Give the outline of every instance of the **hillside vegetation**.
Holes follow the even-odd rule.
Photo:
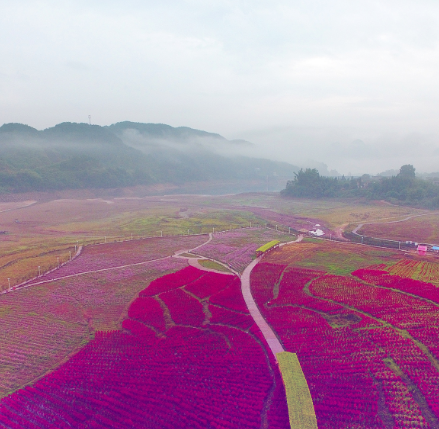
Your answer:
[[[23,124],[6,124],[0,127],[0,193],[91,188],[109,188],[161,183],[175,183],[182,184],[186,182],[234,179],[239,180],[265,179],[266,175],[291,176],[298,168],[290,164],[239,156],[240,148],[252,145],[246,141],[230,141],[219,135],[184,127],[175,128],[162,124],[144,124],[128,122],[122,122],[106,127],[79,123],[63,123],[41,131]]]

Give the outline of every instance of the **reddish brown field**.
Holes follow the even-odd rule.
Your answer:
[[[399,241],[411,241],[424,243],[439,244],[439,216],[435,214],[433,215],[415,217],[405,221],[400,222],[388,223],[368,224],[364,225],[358,233],[368,236],[391,239]]]

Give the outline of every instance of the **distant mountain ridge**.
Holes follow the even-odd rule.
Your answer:
[[[0,192],[25,192],[35,190],[124,187],[141,184],[174,183],[230,179],[243,180],[262,179],[269,175],[292,177],[299,167],[285,163],[239,155],[239,148],[251,148],[253,144],[240,140],[227,140],[221,135],[187,127],[174,127],[164,124],[150,124],[125,121],[105,126],[65,122],[40,131],[27,125],[15,123],[4,124],[0,128]]]

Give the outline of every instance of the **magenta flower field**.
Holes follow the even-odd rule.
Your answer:
[[[374,428],[439,428],[439,317],[437,299],[431,284],[390,275],[386,272],[377,270],[359,270],[353,273],[367,283],[361,283],[355,277],[328,275],[321,271],[289,267],[281,264],[259,263],[252,273],[252,292],[267,320],[277,333],[288,351],[297,353],[310,389],[317,417],[319,428],[344,428],[351,427]]]
[[[171,237],[141,239],[114,243],[86,246],[79,257],[53,271],[34,280],[34,282],[55,279],[65,276],[104,269],[139,263],[161,258],[173,255],[178,250],[190,249],[203,243],[209,239],[207,235],[191,236]]]
[[[151,282],[131,305],[121,330],[96,333],[95,338],[63,365],[34,384],[3,399],[0,403],[0,427],[7,428],[170,428],[289,428],[285,394],[279,372],[265,343],[247,311],[239,288],[240,280],[234,276],[205,272],[189,267]]]
[[[211,242],[200,247],[196,251],[197,254],[222,262],[228,265],[237,272],[242,272],[249,263],[254,259],[257,249],[262,245],[274,239],[279,239],[294,240],[293,236],[286,236],[274,230],[268,229],[247,228],[234,231],[228,231],[215,234]]]
[[[35,285],[3,295],[0,310],[0,398],[29,383],[57,366],[72,353],[91,340],[96,330],[116,329],[121,326],[123,317],[135,295],[154,279],[168,272],[187,267],[186,261],[181,259],[169,258],[163,260],[137,266],[72,277],[40,285]]]

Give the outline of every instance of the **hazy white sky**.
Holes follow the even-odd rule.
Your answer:
[[[258,144],[254,154],[297,163],[310,159],[324,162],[343,173],[377,172],[411,162],[421,171],[439,171],[439,2],[435,0],[326,1],[226,0],[151,1],[139,0],[12,1],[0,0],[0,123],[21,122],[42,129],[63,121],[86,122],[90,113],[93,123],[105,125],[124,120],[166,123],[173,126],[182,125],[219,133],[228,138],[243,138]]]

